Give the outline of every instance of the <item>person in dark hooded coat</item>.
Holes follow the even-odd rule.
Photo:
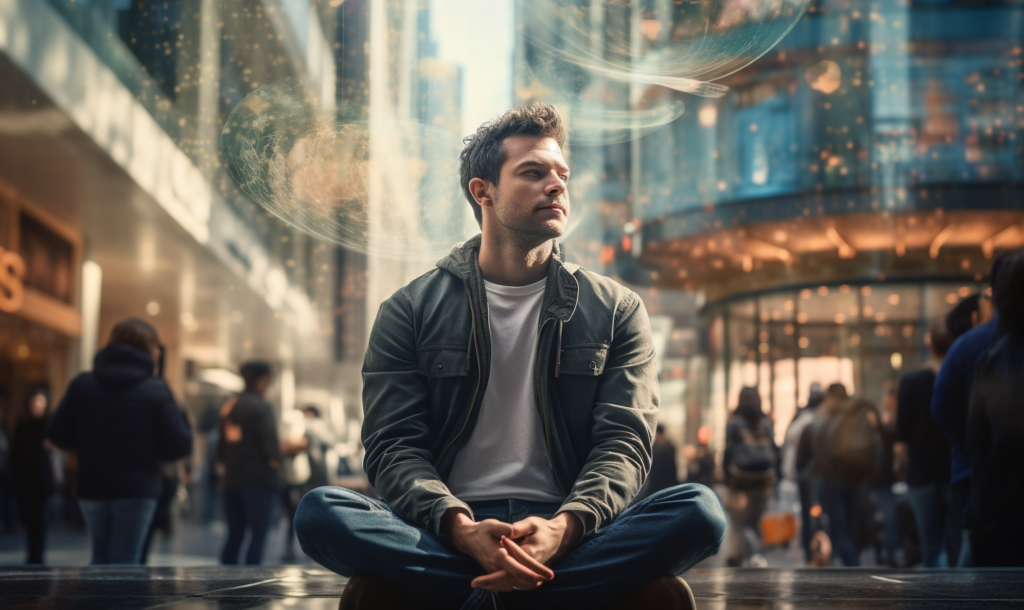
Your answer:
[[[43,564],[49,501],[55,489],[55,480],[51,449],[45,440],[47,417],[48,397],[44,388],[34,388],[25,399],[25,408],[15,428],[11,444],[11,464],[12,488],[17,495],[19,516],[26,530],[27,564]]]
[[[192,435],[187,419],[178,406],[165,380],[156,373],[162,351],[156,331],[146,322],[131,317],[114,326],[108,346],[96,355],[93,371],[82,373],[73,380],[48,425],[47,434],[53,444],[65,450],[77,452],[79,503],[92,539],[92,564],[138,564],[161,489],[161,462],[180,460],[192,452]]]

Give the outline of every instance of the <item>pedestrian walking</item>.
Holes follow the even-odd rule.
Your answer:
[[[244,392],[228,399],[221,411],[218,451],[218,462],[223,465],[223,505],[228,527],[228,534],[221,558],[222,565],[237,565],[242,544],[246,533],[250,535],[244,562],[249,565],[261,564],[266,536],[278,508],[281,490],[280,472],[283,456],[277,429],[277,419],[273,408],[264,398],[271,381],[271,368],[266,362],[253,361],[243,364],[240,372],[245,384]]]
[[[81,374],[73,380],[47,426],[47,437],[58,447],[76,453],[78,465],[78,503],[92,537],[92,564],[138,564],[162,488],[161,463],[180,459],[192,453],[192,434],[186,416],[179,407],[164,379],[159,374],[162,350],[155,328],[142,320],[130,318],[114,326],[108,346],[97,354],[92,371]]]
[[[971,567],[973,563],[970,546],[970,537],[965,526],[967,505],[971,492],[971,465],[966,443],[966,433],[970,396],[978,364],[981,358],[994,344],[1002,332],[998,316],[992,307],[992,303],[998,296],[999,276],[1005,263],[1014,252],[1010,251],[1000,255],[993,263],[990,275],[991,288],[980,295],[978,306],[978,325],[960,336],[952,345],[936,377],[930,410],[933,420],[951,442],[951,506],[954,522],[952,535],[959,543],[955,564],[962,567]],[[950,563],[955,563],[951,556]]]
[[[810,385],[808,403],[797,413],[786,432],[782,453],[782,474],[784,479],[794,482],[798,489],[801,516],[800,535],[806,562],[811,563],[811,542],[813,533],[811,509],[814,504],[809,464],[798,465],[799,444],[804,432],[815,419],[818,408],[826,397],[819,382],[815,382]]]
[[[740,393],[737,406],[730,418],[726,432],[726,446],[723,458],[723,468],[729,493],[725,505],[729,518],[732,544],[727,557],[727,565],[738,566],[749,560],[760,548],[760,522],[769,497],[778,478],[779,459],[778,449],[773,438],[771,422],[762,411],[760,396],[756,387],[744,387]]]
[[[282,560],[286,562],[294,562],[297,558],[294,549],[295,534],[294,519],[299,502],[306,493],[313,489],[330,484],[330,480],[327,461],[327,453],[334,444],[335,436],[324,420],[320,418],[320,409],[314,405],[308,405],[302,408],[303,420],[302,440],[298,443],[285,444],[285,464],[291,462],[291,467],[284,469],[290,473],[286,478],[286,485],[282,498],[285,503],[288,528]]]
[[[685,447],[687,463],[687,483],[698,483],[710,487],[714,485],[716,474],[716,465],[715,456],[709,446],[712,435],[712,430],[710,426],[701,426],[697,433],[697,445]]]
[[[878,465],[869,482],[870,496],[877,515],[881,515],[882,535],[878,548],[878,564],[897,568],[903,560],[900,542],[900,530],[898,521],[897,500],[892,488],[897,481],[896,472],[895,446],[897,439],[896,422],[898,405],[896,393],[888,392],[883,399],[883,407],[880,411],[878,431],[881,441],[881,452]],[[870,519],[873,526],[876,519]]]
[[[45,542],[50,500],[55,488],[55,473],[51,447],[46,438],[49,400],[47,392],[40,387],[29,392],[25,402],[25,408],[15,426],[11,446],[11,462],[12,488],[17,498],[19,517],[26,531],[27,564],[44,564]]]
[[[897,430],[899,439],[906,445],[908,492],[919,536],[922,559],[925,567],[940,567],[940,559],[945,548],[950,525],[949,488],[950,466],[950,442],[935,424],[929,413],[935,377],[954,338],[947,330],[949,326],[942,318],[932,321],[929,328],[930,361],[922,368],[904,375],[899,384],[898,395]]]
[[[1013,252],[1005,259],[994,287],[994,301],[1002,334],[979,362],[971,396],[967,430],[967,445],[971,467],[971,494],[965,521],[970,533],[970,547],[974,565],[981,567],[1024,567],[1024,524],[1019,513],[1024,501],[1024,471],[1020,468],[1024,460],[1024,248]]]
[[[856,523],[861,513],[867,493],[867,484],[881,461],[882,441],[879,429],[880,418],[876,408],[868,401],[861,399],[851,400],[842,384],[831,384],[814,422],[806,429],[802,437],[798,464],[810,464],[816,499],[827,518],[827,530],[833,549],[846,566],[859,566],[858,550],[854,536]]]

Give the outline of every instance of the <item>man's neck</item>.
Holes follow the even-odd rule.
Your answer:
[[[524,286],[543,280],[547,275],[553,257],[554,239],[533,242],[527,240],[511,239],[506,236],[499,236],[484,230],[479,255],[479,263],[484,279],[492,283],[509,286]]]

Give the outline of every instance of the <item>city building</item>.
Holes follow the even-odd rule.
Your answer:
[[[0,0],[0,271],[0,396],[4,418],[14,418],[22,396],[33,385],[48,386],[57,400],[74,373],[88,369],[116,321],[134,315],[155,325],[166,347],[164,376],[200,423],[228,392],[242,389],[237,365],[253,357],[270,361],[277,375],[272,398],[285,415],[302,404],[315,403],[345,431],[344,383],[334,354],[337,287],[344,284],[336,248],[297,231],[251,202],[228,176],[220,150],[221,129],[228,114],[250,91],[284,78],[306,78],[324,104],[333,104],[338,91],[354,85],[337,77],[335,36],[341,28],[337,7],[311,2],[184,0],[179,2],[39,0]]]
[[[1024,11],[1016,4],[997,2],[850,2],[814,0],[794,28],[768,54],[717,82],[730,88],[723,97],[705,99],[651,85],[643,94],[682,99],[688,108],[680,118],[634,141],[573,148],[574,162],[598,168],[600,186],[588,190],[585,201],[595,213],[567,241],[576,257],[637,286],[655,317],[666,316],[662,392],[669,409],[662,411],[681,441],[693,442],[698,422],[711,424],[719,442],[741,386],[757,385],[780,438],[798,406],[806,403],[811,382],[843,382],[849,390],[879,403],[894,388],[899,376],[926,360],[927,322],[983,287],[994,254],[1024,244],[1024,201],[1020,185],[1024,170],[1024,98],[1021,46]],[[688,8],[653,2],[643,5],[643,19],[666,21],[652,32],[674,32]],[[646,35],[640,26],[630,47],[655,53],[672,40]],[[534,42],[528,22],[520,41],[528,64]],[[532,91],[518,91],[520,101],[530,99]],[[624,45],[598,45],[608,53]]]

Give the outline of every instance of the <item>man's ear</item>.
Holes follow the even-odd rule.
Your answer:
[[[480,178],[472,178],[468,185],[470,192],[478,204],[482,207],[492,207],[491,190],[492,184]]]

